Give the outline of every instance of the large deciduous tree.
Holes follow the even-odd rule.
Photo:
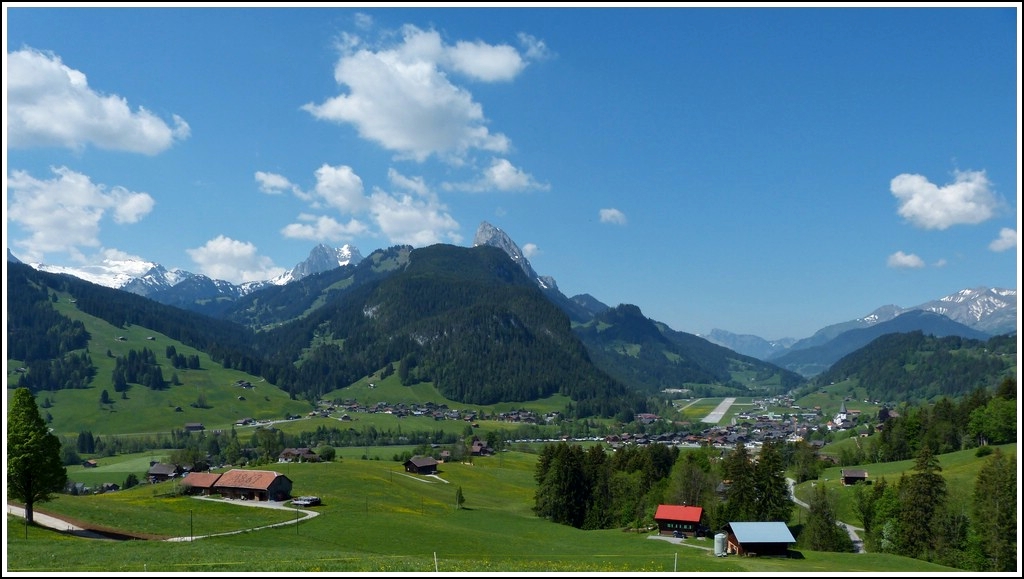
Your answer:
[[[50,433],[40,414],[33,395],[28,388],[17,388],[13,394],[8,412],[7,435],[7,484],[9,497],[24,502],[26,522],[32,523],[34,503],[51,500],[53,494],[64,489],[67,481],[67,472],[61,461],[61,443],[58,437]]]

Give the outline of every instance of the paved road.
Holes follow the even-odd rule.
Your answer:
[[[272,501],[250,501],[228,500],[212,497],[191,497],[200,500],[209,500],[226,502],[234,505],[265,508],[274,508],[302,513],[302,516],[292,520],[260,527],[199,536],[172,537],[164,540],[171,542],[187,542],[206,537],[236,534],[262,529],[297,524],[302,521],[318,516],[318,512],[313,510],[297,509],[282,502]],[[38,525],[86,538],[112,540],[111,537],[79,527],[59,518],[33,511],[33,522]],[[8,513],[20,517],[25,517],[24,508],[14,505],[8,504]]]
[[[86,530],[61,519],[44,514],[34,510],[33,515],[33,522],[37,525],[61,531],[85,538],[102,539],[110,540],[110,538],[101,534]],[[19,506],[7,504],[7,513],[21,518],[25,518],[25,509]],[[8,530],[13,533],[13,528]]]

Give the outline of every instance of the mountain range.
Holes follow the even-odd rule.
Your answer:
[[[588,326],[602,323],[600,316],[611,316],[636,328],[649,324],[651,328],[661,328],[648,349],[655,352],[654,343],[675,344],[662,354],[675,357],[680,335],[685,337],[690,349],[706,341],[744,359],[744,365],[758,360],[809,377],[825,370],[838,359],[885,333],[920,330],[939,336],[956,335],[975,339],[1016,332],[1016,290],[980,287],[968,289],[909,308],[886,304],[862,318],[827,326],[808,338],[772,340],[716,329],[703,336],[674,331],[666,325],[646,318],[636,306],[612,308],[588,293],[569,297],[561,293],[553,277],[538,275],[518,245],[504,231],[486,222],[480,223],[472,246],[491,246],[502,250],[534,285],[571,320],[581,337],[588,338],[593,357],[600,360],[622,348],[621,338],[603,346],[593,342],[596,335]],[[335,249],[321,243],[314,247],[307,258],[282,275],[272,279],[235,284],[141,260],[105,260],[99,264],[77,268],[28,264],[38,271],[71,275],[99,285],[132,293],[165,304],[258,328],[282,323],[308,309],[329,284],[351,284],[355,275],[364,280],[385,275],[389,269],[376,262],[369,267],[358,268],[365,259],[357,248],[347,245]],[[301,281],[323,276],[313,287],[297,291]],[[646,385],[681,379],[671,374]],[[412,251],[410,246],[397,246],[391,250]],[[8,249],[8,261],[20,262]],[[628,361],[640,365],[639,357]],[[639,372],[650,376],[650,369]]]

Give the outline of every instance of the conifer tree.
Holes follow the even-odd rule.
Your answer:
[[[9,497],[23,502],[25,506],[25,516],[28,523],[33,522],[33,510],[35,503],[50,501],[55,493],[63,490],[67,481],[67,472],[61,461],[61,444],[59,438],[50,432],[40,414],[32,393],[26,388],[19,388],[14,391],[8,412],[7,435],[7,485]]]

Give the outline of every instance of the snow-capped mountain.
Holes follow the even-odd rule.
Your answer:
[[[331,270],[341,266],[358,264],[363,258],[358,249],[347,244],[338,248],[332,248],[324,244],[318,244],[310,253],[306,260],[298,264],[291,270],[269,281],[272,285],[284,285],[313,274]]]
[[[308,257],[284,274],[273,279],[247,282],[236,284],[180,269],[168,269],[159,264],[142,260],[130,260],[105,259],[98,264],[76,267],[57,266],[35,263],[28,264],[33,268],[44,272],[71,275],[96,284],[154,298],[163,303],[178,303],[185,299],[210,299],[218,297],[240,297],[269,285],[283,285],[303,278],[307,276],[350,264],[355,265],[363,259],[358,249],[349,245],[334,249],[322,244],[313,248]],[[8,260],[19,262],[8,248]]]
[[[1000,335],[1017,331],[1017,289],[977,287],[968,289],[915,306],[906,308],[891,304],[879,307],[864,317],[831,325],[818,330],[813,336],[797,340],[788,339],[769,341],[755,336],[734,334],[717,328],[703,338],[738,352],[765,360],[774,361],[786,353],[823,345],[848,331],[867,328],[893,320],[903,314],[914,311],[925,311],[940,314],[971,329],[990,335]]]

